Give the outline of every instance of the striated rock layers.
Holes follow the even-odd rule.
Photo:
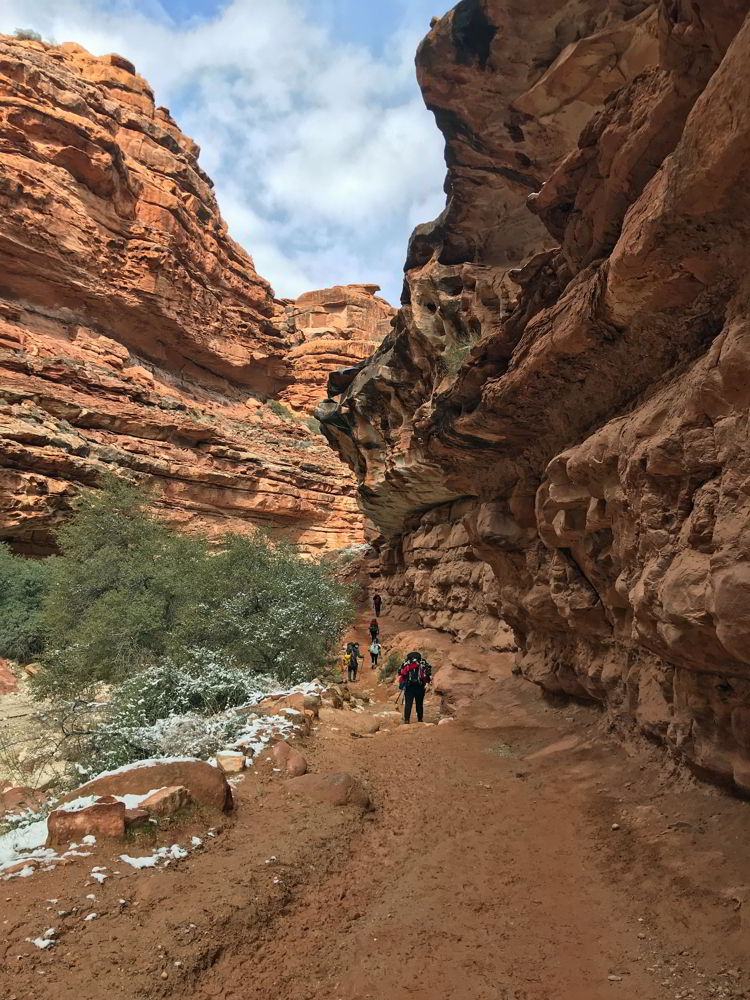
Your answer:
[[[362,541],[364,523],[355,503],[354,482],[312,426],[272,402],[287,391],[301,409],[312,391],[319,397],[329,368],[311,357],[298,394],[293,397],[300,337],[285,330],[285,310],[243,249],[228,236],[209,179],[198,165],[198,146],[180,132],[166,109],[155,107],[150,87],[120,55],[94,57],[75,44],[55,46],[0,37],[0,536],[22,552],[50,552],[54,532],[79,488],[108,470],[129,469],[156,487],[157,507],[184,529],[214,533],[259,525],[282,532],[313,553]],[[308,295],[308,314],[345,300],[338,355],[349,365],[363,358],[359,343],[348,357],[345,342],[381,329],[368,311],[387,312],[368,287]]]
[[[380,288],[376,285],[347,285],[306,293],[296,300],[287,304],[281,326],[296,343],[287,356],[293,382],[279,395],[281,399],[296,411],[314,412],[326,385],[328,373],[357,365],[374,353],[390,330],[396,311],[390,304],[375,294]]]
[[[358,474],[361,505],[382,531],[382,589],[427,622],[460,634],[473,630],[502,643],[502,621],[513,626],[521,672],[546,689],[597,701],[678,752],[700,773],[750,793],[750,289],[746,261],[750,222],[750,2],[746,0],[538,3],[465,0],[435,25],[418,53],[419,80],[446,140],[448,206],[436,223],[418,228],[410,244],[403,304],[391,335],[338,397],[318,408],[329,439]]]

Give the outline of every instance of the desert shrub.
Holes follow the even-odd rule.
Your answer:
[[[121,725],[150,725],[171,715],[211,715],[255,702],[271,691],[274,682],[230,663],[221,662],[208,651],[196,651],[180,666],[169,660],[129,678],[120,684],[112,694],[109,709]]]
[[[19,40],[31,40],[39,42],[43,41],[42,36],[40,33],[32,29],[26,28],[16,28],[13,34],[15,38]]]
[[[308,417],[304,419],[304,422],[309,429],[315,433],[321,433],[321,425],[319,421],[314,417]]]
[[[296,416],[292,411],[279,401],[273,400],[267,404],[270,411],[280,418],[288,420],[297,420]]]
[[[404,659],[404,655],[401,651],[395,650],[390,652],[386,662],[379,671],[379,680],[384,682],[390,679],[393,675],[397,673],[401,667]]]
[[[32,662],[41,654],[43,646],[43,632],[41,616],[42,603],[49,588],[51,563],[28,559],[14,555],[6,545],[0,543],[0,656],[24,663]]]
[[[284,542],[272,544],[261,533],[251,536],[226,536],[217,554],[203,563],[202,572],[191,577],[192,592],[184,603],[174,629],[173,643],[175,655],[194,649],[221,650],[236,662],[285,682],[296,682],[311,679],[323,668],[326,658],[354,617],[354,604],[350,589],[336,581],[330,569],[324,563],[302,559],[294,547]]]
[[[361,544],[356,544],[339,549],[333,550],[327,553],[325,560],[337,566],[347,565],[368,552],[371,548],[369,544],[365,543]]]
[[[468,340],[464,341],[457,341],[453,343],[445,349],[440,359],[441,367],[445,373],[452,376],[458,373],[466,360],[473,346],[473,340]]]
[[[149,724],[127,724],[115,713],[92,728],[78,741],[76,770],[79,780],[138,761],[162,757],[190,757],[207,758],[233,741],[247,724],[247,719],[235,714],[204,716],[195,713],[168,716]]]
[[[183,537],[148,513],[148,495],[131,484],[113,477],[80,501],[75,515],[59,534],[60,555],[51,565],[50,586],[43,605],[44,655],[36,682],[39,695],[66,698],[81,697],[91,685],[101,681],[117,684],[158,666],[172,712],[205,707],[191,700],[180,701],[170,681],[169,665],[196,677],[210,669],[217,710],[232,704],[245,688],[241,672],[295,682],[313,678],[355,615],[352,595],[323,563],[303,559],[292,545],[273,542],[259,532],[251,537],[228,535],[211,547],[206,540]],[[216,671],[221,671],[226,690],[220,694]],[[192,699],[201,699],[194,685]]]

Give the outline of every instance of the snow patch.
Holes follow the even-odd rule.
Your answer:
[[[120,859],[135,869],[153,868],[163,861],[168,862],[172,860],[179,860],[188,856],[188,851],[178,844],[174,844],[170,847],[166,847],[160,848],[151,855],[139,858],[121,854]]]

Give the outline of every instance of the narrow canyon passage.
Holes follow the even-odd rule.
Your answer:
[[[438,725],[399,725],[393,704],[395,688],[376,683],[376,674],[365,666],[355,690],[371,698],[366,717],[380,719],[384,732],[358,738],[351,735],[362,715],[328,708],[302,748],[313,772],[347,771],[366,784],[375,807],[369,812],[320,804],[291,793],[286,780],[264,759],[234,787],[236,810],[201,850],[168,868],[133,872],[117,862],[116,849],[102,843],[89,861],[7,883],[0,899],[2,1000],[99,1000],[104,996],[198,1000],[387,1000],[404,997],[467,1000],[696,1000],[749,997],[743,977],[748,933],[742,909],[749,890],[748,805],[665,767],[663,754],[644,743],[623,744],[607,736],[601,715],[584,706],[546,704],[529,684],[509,675],[461,718]],[[30,956],[23,943],[53,921],[58,908],[96,911],[94,922],[71,921],[55,950]],[[93,863],[115,871],[101,886],[85,881]],[[425,721],[438,721],[438,700],[430,696]]]
[[[342,727],[325,723],[309,754],[316,770],[345,769],[363,778],[373,794],[376,810],[342,834],[337,862],[301,881],[289,906],[248,946],[228,954],[199,981],[193,1000],[256,998],[375,1000],[404,997],[467,1000],[595,1000],[606,997],[663,1000],[668,997],[746,996],[737,978],[725,974],[743,937],[731,931],[736,905],[711,907],[711,894],[690,883],[689,872],[700,854],[683,839],[695,817],[677,824],[674,847],[685,852],[682,872],[674,871],[620,822],[622,801],[649,802],[670,798],[644,747],[629,756],[601,739],[597,715],[582,707],[555,708],[545,705],[525,683],[509,676],[500,693],[475,721],[486,724],[490,711],[497,727],[479,730],[459,722],[423,727],[413,725],[366,739],[355,739]],[[737,827],[747,833],[749,819],[742,804],[695,787],[683,778],[668,807],[706,818],[706,811],[729,810],[717,825],[727,835]],[[668,818],[656,817],[654,806],[634,806],[644,837],[663,834]],[[380,702],[385,696],[367,668],[359,682]],[[425,715],[428,722],[437,720],[436,698]],[[714,858],[714,875],[723,871]]]

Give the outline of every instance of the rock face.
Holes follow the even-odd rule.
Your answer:
[[[286,306],[281,329],[297,342],[287,356],[293,381],[280,395],[281,399],[296,411],[313,413],[325,389],[329,372],[355,366],[373,354],[389,332],[396,310],[386,301],[375,294],[379,289],[377,285],[349,285],[306,293]]]
[[[94,57],[75,44],[54,46],[0,36],[0,469],[0,536],[20,551],[46,554],[76,492],[108,470],[127,470],[156,487],[156,508],[181,528],[210,534],[259,526],[282,531],[312,553],[362,542],[363,519],[357,510],[352,479],[330,453],[318,432],[277,404],[286,389],[300,410],[312,392],[319,396],[336,350],[322,358],[314,345],[305,362],[303,335],[286,331],[286,307],[257,273],[248,254],[229,237],[209,180],[198,164],[198,146],[181,132],[165,108],[156,107],[150,87],[121,55]],[[390,309],[365,286],[326,293],[313,293],[300,305],[313,328],[321,318],[319,308],[344,317],[335,364],[360,362],[365,350],[358,334],[374,339]],[[292,387],[299,371],[302,383],[296,396]]]
[[[667,743],[700,773],[750,792],[750,444],[747,439],[750,375],[746,249],[750,224],[750,24],[747,0],[690,3],[578,3],[528,5],[465,0],[434,26],[418,55],[419,80],[447,140],[448,204],[440,219],[415,231],[409,250],[403,305],[392,332],[371,361],[318,410],[328,439],[358,475],[361,506],[381,530],[382,591],[421,620],[459,635],[502,636],[502,622],[513,627],[522,673],[545,688],[599,701],[620,719]]]

